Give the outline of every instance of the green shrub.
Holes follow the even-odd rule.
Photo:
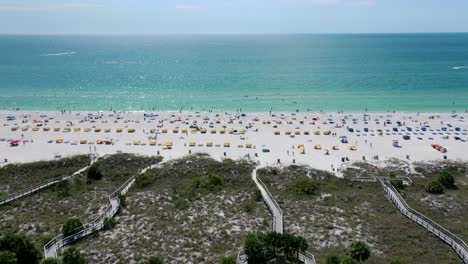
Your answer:
[[[153,256],[148,259],[149,260],[139,262],[139,264],[163,264],[163,259],[161,257],[155,256]]]
[[[354,259],[350,257],[347,257],[343,259],[341,263],[342,264],[358,264],[358,262]]]
[[[25,236],[21,235],[16,235],[10,234],[0,238],[0,251],[4,252],[5,251],[10,253],[5,253],[4,257],[8,260],[9,258],[11,262],[12,253],[16,256],[18,264],[38,264],[42,256],[41,255],[40,251],[37,250],[31,240]]]
[[[15,253],[14,253],[10,251],[0,251],[0,263],[3,264],[17,264],[18,260]]]
[[[48,258],[43,260],[42,260],[41,264],[60,264],[62,263],[60,259],[54,258]]]
[[[254,200],[257,202],[261,202],[263,199],[261,192],[259,189],[256,189],[254,193]]]
[[[398,190],[402,190],[404,187],[403,181],[400,179],[394,179],[390,180],[390,182],[393,186],[394,187]]]
[[[340,260],[339,256],[334,255],[330,255],[326,257],[326,264],[340,264],[341,262],[341,258]]]
[[[102,177],[103,176],[100,170],[100,168],[99,163],[94,163],[94,164],[90,166],[87,172],[87,177],[88,181],[100,180]]]
[[[310,178],[305,177],[301,177],[295,179],[289,183],[287,188],[292,192],[296,194],[303,195],[314,195],[318,188],[318,183],[314,180]]]
[[[63,255],[62,260],[63,264],[87,264],[88,262],[85,257],[81,255],[81,253],[77,248],[72,246],[73,247],[69,247],[61,254]]]
[[[454,189],[455,187],[455,181],[453,176],[449,173],[445,171],[441,173],[438,178],[438,182],[445,187],[450,189]]]
[[[234,256],[229,256],[227,257],[222,257],[220,261],[220,264],[236,264],[236,257]]]
[[[431,183],[430,181],[426,187],[426,191],[429,193],[434,194],[442,194],[443,192],[443,188],[441,184],[437,181],[432,181]]]
[[[242,203],[242,207],[246,213],[250,214],[254,212],[254,205],[252,201],[248,200]]]
[[[124,207],[122,208],[126,207],[126,195],[120,194],[118,194],[118,196],[120,203],[120,207]]]
[[[153,178],[152,174],[148,172],[145,172],[145,173],[137,175],[135,181],[135,186],[139,188],[143,188],[150,185],[154,181]]]
[[[67,220],[66,223],[65,223],[62,228],[62,233],[64,237],[67,237],[74,234],[78,232],[83,228],[83,224],[82,223],[79,219],[75,218],[74,218]]]
[[[350,247],[350,254],[352,258],[358,261],[366,261],[369,257],[371,253],[369,247],[365,242],[361,241],[356,241],[352,243]]]
[[[107,230],[111,229],[117,225],[117,221],[113,218],[105,218],[104,221],[103,226],[103,230]]]

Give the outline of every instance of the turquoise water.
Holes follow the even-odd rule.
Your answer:
[[[468,109],[468,34],[376,34],[372,35],[262,35],[146,36],[0,36],[0,105],[2,109],[54,110],[59,109],[82,110],[151,110],[210,110],[277,111],[314,110],[377,111],[395,110],[406,111],[440,111],[463,110]]]

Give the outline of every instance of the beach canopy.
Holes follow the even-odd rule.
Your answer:
[[[18,146],[21,141],[19,140],[14,140],[10,141],[10,146]]]

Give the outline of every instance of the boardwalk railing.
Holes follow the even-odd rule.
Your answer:
[[[64,181],[68,180],[73,177],[80,174],[90,167],[95,161],[94,157],[93,159],[92,157],[90,164],[87,166],[77,171],[71,175],[63,177],[58,177],[52,178],[38,184],[34,185],[22,190],[15,193],[5,198],[1,199],[0,200],[0,206],[11,202],[19,199],[26,196],[37,192],[44,189],[61,182]]]
[[[283,214],[282,210],[272,194],[271,194],[266,186],[263,182],[257,175],[257,169],[256,167],[252,173],[252,178],[256,184],[262,195],[262,197],[271,213],[273,217],[273,224],[272,228],[274,232],[283,233],[284,229],[283,222],[284,224]],[[316,264],[314,256],[310,253],[306,251],[299,254],[299,258],[303,263],[308,264]],[[236,262],[236,264],[247,264],[247,257],[243,251],[241,250],[238,255]]]
[[[45,258],[57,258],[62,248],[67,245],[99,230],[102,229],[106,220],[112,218],[117,212],[120,206],[120,202],[119,195],[123,195],[126,194],[135,181],[136,176],[133,176],[129,179],[109,196],[109,204],[100,214],[96,219],[84,225],[80,229],[75,230],[74,234],[64,238],[62,234],[57,236],[47,243],[44,247],[44,254]],[[153,168],[157,165],[152,165],[140,171],[140,175],[144,173],[148,170]]]
[[[391,184],[388,180],[384,179],[380,179],[385,191],[388,195],[390,199],[403,215],[404,215],[425,228],[432,233],[451,246],[454,251],[458,254],[465,264],[468,264],[468,245],[461,239],[435,222],[424,215],[413,209],[409,206],[401,196],[397,190]]]

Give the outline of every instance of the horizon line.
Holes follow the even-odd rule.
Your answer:
[[[419,31],[412,32],[329,32],[317,33],[309,32],[311,33],[303,32],[293,32],[289,33],[285,32],[273,32],[269,33],[265,32],[251,33],[241,33],[243,32],[235,33],[221,33],[217,32],[207,33],[12,33],[0,32],[0,36],[178,36],[187,36],[220,35],[287,35],[391,35],[428,34],[467,34],[468,31],[445,31],[441,32],[435,31],[429,31],[425,32]]]

